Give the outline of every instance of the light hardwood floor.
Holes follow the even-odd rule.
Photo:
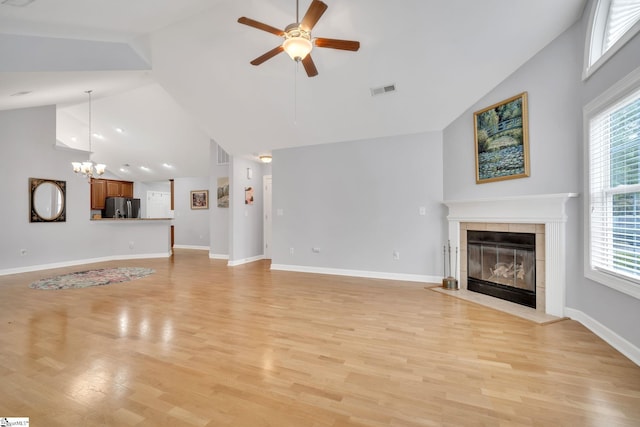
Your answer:
[[[313,427],[378,426],[640,426],[640,368],[575,321],[565,320],[544,326],[424,288],[424,284],[270,271],[268,261],[228,268],[225,261],[210,260],[204,251],[177,250],[173,258],[103,263],[0,277],[0,417],[30,417],[31,426],[309,426]],[[93,267],[138,266],[157,269],[155,275],[121,284],[73,290],[47,291],[29,289],[28,284],[40,278]]]

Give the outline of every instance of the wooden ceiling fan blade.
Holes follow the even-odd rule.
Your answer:
[[[322,38],[316,38],[314,42],[315,42],[315,46],[323,48],[328,48],[344,50],[351,51],[358,51],[360,46],[360,42],[356,41]]]
[[[259,65],[275,56],[284,50],[281,44],[275,48],[256,58],[250,62],[251,64],[256,66]]]
[[[308,76],[309,77],[313,77],[319,74],[316,67],[312,59],[310,54],[308,54],[302,61],[302,63]]]
[[[321,17],[327,9],[328,6],[323,2],[319,0],[313,0],[301,22],[300,27],[306,31],[311,31]]]
[[[241,17],[238,19],[238,23],[239,23],[255,28],[283,37],[285,33],[284,31],[274,27],[252,19],[245,17]]]

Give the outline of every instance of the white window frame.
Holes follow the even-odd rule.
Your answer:
[[[607,50],[603,52],[604,40],[606,36],[608,16],[611,0],[594,0],[592,5],[585,44],[583,76],[583,80],[587,79],[640,31],[640,21],[636,22],[627,32],[611,46]]]
[[[632,93],[640,90],[640,67],[632,72],[589,103],[583,108],[584,146],[584,220],[584,273],[586,277],[599,283],[640,299],[640,284],[628,278],[599,270],[591,267],[591,205],[590,174],[590,123],[591,119]]]

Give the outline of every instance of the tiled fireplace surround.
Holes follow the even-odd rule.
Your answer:
[[[449,237],[452,247],[458,247],[460,251],[460,265],[458,273],[461,289],[466,289],[467,265],[466,230],[479,230],[536,233],[536,311],[560,317],[564,317],[566,277],[565,267],[566,257],[566,218],[565,206],[568,199],[578,195],[574,193],[555,194],[489,199],[450,201],[443,202],[449,209]]]

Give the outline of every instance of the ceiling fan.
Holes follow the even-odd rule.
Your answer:
[[[319,0],[313,0],[302,20],[299,20],[298,0],[296,0],[296,22],[289,25],[283,30],[246,17],[239,18],[238,22],[276,35],[285,38],[282,44],[251,61],[251,64],[257,66],[270,59],[283,51],[287,52],[292,59],[297,62],[301,61],[309,78],[319,74],[310,54],[313,46],[351,51],[357,51],[361,44],[357,41],[322,38],[312,38],[311,31],[328,7],[325,3]]]

